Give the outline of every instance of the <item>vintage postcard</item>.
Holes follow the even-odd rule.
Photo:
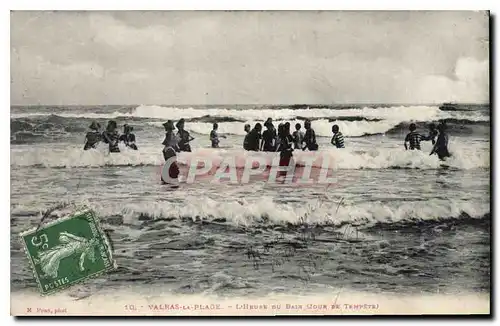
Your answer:
[[[10,152],[11,181],[10,220],[11,316],[238,316],[490,314],[491,261],[490,72],[490,13],[484,11],[14,11],[10,13],[11,63]]]

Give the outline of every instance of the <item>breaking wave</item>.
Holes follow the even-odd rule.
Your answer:
[[[420,201],[400,201],[382,202],[378,201],[358,203],[346,203],[338,204],[338,200],[332,198],[327,200],[309,200],[304,203],[282,203],[274,201],[268,197],[262,197],[258,199],[249,201],[243,199],[218,201],[205,196],[197,199],[178,202],[158,201],[150,202],[131,202],[114,206],[109,204],[103,205],[96,203],[84,203],[94,209],[104,219],[104,223],[109,216],[109,222],[115,224],[118,216],[119,224],[136,224],[151,220],[205,220],[211,222],[225,222],[240,226],[249,226],[290,224],[294,225],[313,224],[326,224],[336,226],[349,225],[365,227],[370,227],[380,224],[411,224],[425,222],[439,222],[452,220],[489,218],[490,208],[488,203],[467,200],[439,199],[431,199]],[[22,216],[28,214],[34,214],[39,210],[21,205],[11,207],[11,215],[16,216]]]
[[[116,166],[159,166],[164,163],[160,147],[141,147],[138,152],[122,148],[122,153],[109,154],[104,146],[94,150],[84,151],[79,147],[75,147],[60,149],[50,148],[33,148],[29,151],[19,150],[11,150],[11,166],[18,167],[24,167],[28,166],[58,168]],[[329,169],[337,170],[346,169],[377,169],[398,168],[421,169],[440,169],[441,163],[436,156],[430,156],[426,151],[406,151],[400,148],[346,149],[337,149],[331,148],[313,152],[305,152],[299,151],[294,154],[294,159],[297,165],[304,165],[308,162],[314,162],[313,167],[321,168],[324,161],[328,162]],[[190,153],[183,152],[178,155],[178,161],[185,165],[204,160],[210,161],[215,166],[234,160],[237,168],[243,168],[248,160],[260,158],[270,166],[279,153],[249,152],[237,148],[232,149],[198,149]],[[451,142],[450,149],[452,156],[445,162],[449,167],[459,169],[489,168],[490,157],[488,150]]]
[[[102,113],[82,112],[74,113],[64,112],[58,113],[58,116],[68,118],[109,119],[114,119],[119,117],[160,119],[161,120],[177,120],[181,118],[188,119],[207,117],[227,119],[232,118],[241,121],[262,121],[269,117],[276,120],[288,120],[300,117],[315,118],[325,118],[360,117],[376,119],[383,119],[401,121],[424,121],[449,118],[466,119],[472,116],[474,120],[489,120],[488,116],[476,111],[470,111],[466,113],[451,111],[447,112],[441,110],[436,106],[403,106],[373,107],[338,109],[334,108],[308,108],[304,109],[276,108],[237,109],[217,108],[184,108],[141,105],[134,109],[125,112],[117,111],[110,113]],[[51,115],[50,113],[13,113],[10,118],[32,118]]]
[[[268,117],[272,117],[276,124],[287,121],[291,123],[293,131],[295,123],[303,124],[305,119],[311,119],[318,137],[331,137],[331,124],[338,124],[344,135],[348,137],[356,137],[383,134],[393,134],[406,132],[410,122],[416,122],[419,128],[427,129],[427,123],[446,120],[451,135],[480,133],[484,134],[488,132],[490,121],[486,111],[443,111],[435,106],[405,106],[350,108],[297,108],[228,109],[224,108],[182,108],[155,106],[141,106],[123,111],[118,111],[111,113],[95,113],[82,111],[75,113],[66,111],[55,114],[49,113],[15,113],[11,115],[11,143],[21,143],[64,139],[70,134],[82,134],[86,131],[91,120],[96,120],[104,126],[108,119],[116,119],[119,125],[132,124],[135,131],[140,133],[146,130],[151,134],[161,133],[162,125],[166,119],[176,120],[186,118],[188,131],[207,136],[212,129],[212,123],[219,122],[219,133],[244,136],[244,124],[248,123],[253,126],[258,122],[262,123]]]

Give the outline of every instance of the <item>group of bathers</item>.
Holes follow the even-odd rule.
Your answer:
[[[302,132],[300,123],[295,124],[295,131],[291,132],[290,122],[280,123],[276,130],[271,117],[264,122],[265,131],[260,123],[256,123],[253,128],[247,123],[244,128],[246,133],[243,143],[243,148],[248,151],[280,152],[281,158],[286,162],[291,158],[293,150],[304,150],[315,151],[319,148],[314,130],[311,126],[311,120],[305,120],[304,124],[305,132]],[[90,130],[86,135],[84,150],[95,148],[101,141],[108,144],[110,153],[120,152],[118,145],[121,141],[130,149],[137,150],[136,139],[132,126],[125,124],[121,136],[117,130],[117,123],[111,119],[104,131],[100,131],[101,125],[95,121],[89,126]],[[430,155],[435,154],[442,160],[447,157],[451,156],[448,150],[448,139],[445,122],[441,122],[436,126],[433,122],[429,126],[429,133],[426,137],[417,132],[415,123],[411,123],[409,127],[410,131],[405,138],[404,145],[405,149],[416,150],[421,150],[420,141],[432,141],[433,147]],[[163,151],[165,159],[175,156],[175,152],[191,152],[190,142],[194,139],[185,128],[185,120],[181,119],[174,125],[172,119],[163,124],[166,132],[165,139],[162,143],[165,147]],[[339,131],[339,126],[335,124],[332,128],[331,144],[337,148],[345,148],[344,135]],[[219,148],[220,138],[227,138],[218,134],[218,123],[213,123],[213,129],[210,133],[211,148]],[[174,132],[177,127],[177,133]]]
[[[118,144],[122,142],[129,148],[133,150],[137,150],[135,135],[132,133],[133,127],[127,124],[124,125],[124,129],[123,134],[119,135],[117,128],[117,124],[115,121],[111,120],[104,131],[100,131],[101,127],[100,124],[94,121],[89,127],[90,131],[86,133],[85,141],[84,150],[88,150],[96,147],[101,141],[109,145],[109,153],[115,153],[120,152]]]

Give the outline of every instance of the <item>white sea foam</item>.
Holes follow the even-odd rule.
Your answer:
[[[397,125],[399,122],[383,120],[381,121],[333,121],[331,122],[326,119],[322,119],[311,122],[317,136],[324,137],[331,137],[332,133],[331,129],[333,124],[337,124],[344,135],[348,137],[355,137],[364,135],[381,134],[386,132]],[[253,120],[249,120],[245,122],[222,122],[218,123],[218,130],[219,134],[229,134],[242,136],[246,134],[244,130],[244,125],[249,123],[252,127],[259,121]],[[187,130],[198,134],[209,135],[213,127],[213,123],[194,122],[188,123]],[[298,120],[292,120],[288,121],[282,120],[275,120],[276,124],[283,122],[290,122],[292,133],[295,129],[295,124],[300,122],[302,132],[305,132],[304,125],[304,121]],[[157,127],[162,127],[163,122],[148,122],[146,123]]]
[[[71,118],[91,118],[110,119],[122,117],[151,118],[165,120],[177,120],[181,118],[195,118],[209,115],[213,117],[228,117],[250,121],[262,121],[269,117],[280,120],[288,120],[293,119],[299,116],[304,117],[316,118],[356,116],[368,118],[376,118],[402,122],[403,121],[425,121],[448,118],[465,119],[483,121],[488,121],[489,117],[477,112],[447,111],[442,111],[436,106],[408,106],[370,107],[345,109],[341,110],[329,109],[300,109],[294,110],[285,108],[281,109],[235,109],[213,108],[181,108],[164,106],[148,105],[142,105],[128,112],[124,112],[116,111],[112,113],[102,113],[82,112],[74,113],[69,111],[67,112],[56,113],[59,116]],[[15,118],[41,116],[47,116],[55,113],[14,113],[10,118]]]
[[[483,202],[466,200],[442,199],[430,199],[425,201],[395,200],[384,203],[379,201],[358,203],[349,203],[343,202],[340,206],[337,200],[325,198],[308,200],[302,203],[277,203],[267,196],[252,200],[238,199],[217,200],[204,196],[198,196],[190,200],[171,202],[129,202],[118,206],[93,204],[93,208],[102,216],[121,214],[124,218],[125,223],[137,224],[140,213],[156,219],[161,218],[203,218],[209,220],[225,218],[228,222],[238,225],[250,226],[256,223],[261,223],[263,218],[267,219],[271,224],[289,223],[298,224],[303,223],[340,225],[346,223],[354,225],[369,226],[378,223],[390,223],[424,221],[434,221],[442,219],[457,218],[464,213],[473,218],[480,218],[490,212],[489,203]]]
[[[30,166],[59,167],[82,167],[155,165],[159,166],[164,163],[161,148],[152,146],[141,146],[139,151],[135,151],[123,149],[121,153],[109,154],[104,145],[96,150],[83,151],[80,147],[72,146],[67,148],[17,147],[11,149],[11,166],[17,167]],[[328,168],[333,170],[342,169],[371,169],[404,168],[435,169],[440,167],[441,163],[435,155],[431,156],[425,151],[406,151],[400,147],[396,148],[355,148],[337,149],[330,147],[314,152],[295,151],[294,159],[297,164],[302,165],[312,162],[314,167],[326,167],[324,161],[328,162]],[[237,168],[243,168],[248,160],[261,159],[271,165],[278,153],[258,152],[249,152],[238,148],[230,149],[211,149],[199,148],[190,153],[178,153],[178,161],[185,164],[191,164],[192,162],[206,160],[210,162],[215,166],[219,166],[224,161],[228,162],[234,160]],[[461,169],[490,168],[490,155],[486,144],[481,147],[476,144],[466,144],[450,139],[450,152],[454,155],[445,162],[451,168]]]

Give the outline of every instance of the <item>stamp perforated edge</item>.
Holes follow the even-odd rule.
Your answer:
[[[77,207],[75,211],[65,216],[46,223],[42,226],[29,229],[18,234],[20,241],[22,244],[23,250],[28,258],[33,275],[37,282],[39,290],[41,296],[47,296],[81,283],[89,279],[94,278],[113,270],[117,267],[116,261],[113,258],[112,248],[107,236],[100,225],[100,221],[94,211],[88,207],[85,206],[81,207]],[[24,236],[42,230],[70,219],[78,215],[83,215],[87,213],[92,218],[92,222],[95,223],[100,238],[103,240],[107,250],[106,251],[109,256],[111,266],[93,274],[88,275],[81,279],[67,285],[64,285],[50,291],[43,291],[43,288],[37,273],[33,259],[29,252],[25,241],[24,240]]]

